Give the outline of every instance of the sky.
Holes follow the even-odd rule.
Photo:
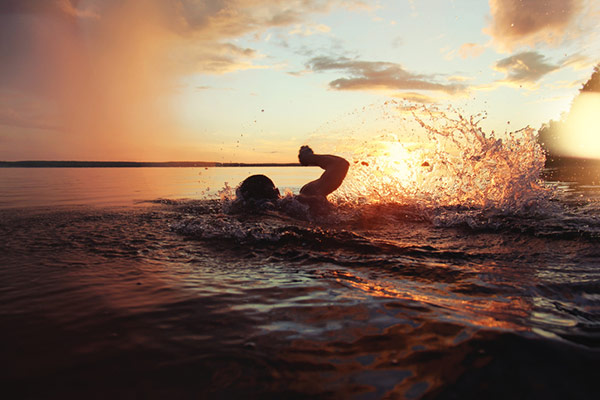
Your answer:
[[[399,0],[393,1],[323,0],[0,0],[0,160],[206,161],[227,162],[295,162],[298,148],[316,135],[327,135],[327,123],[370,105],[396,99],[432,106],[451,105],[467,114],[487,113],[482,129],[499,132],[531,126],[536,129],[568,112],[574,97],[600,60],[600,2],[596,0]],[[578,148],[597,149],[600,159],[600,134],[579,135]]]

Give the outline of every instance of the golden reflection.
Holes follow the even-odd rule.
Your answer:
[[[474,296],[469,298],[452,293],[448,290],[437,289],[435,285],[429,285],[430,293],[425,293],[419,289],[413,288],[409,290],[399,288],[392,280],[367,279],[350,273],[346,271],[334,271],[330,272],[338,283],[350,286],[363,292],[370,296],[408,300],[435,306],[460,313],[461,320],[470,324],[483,327],[516,330],[528,330],[528,328],[508,320],[516,318],[527,318],[531,312],[532,306],[525,299],[516,297],[482,297]]]

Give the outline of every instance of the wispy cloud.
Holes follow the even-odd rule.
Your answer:
[[[475,58],[482,54],[485,49],[482,45],[475,43],[465,43],[459,48],[458,53],[462,59],[471,58]]]
[[[430,104],[436,103],[438,101],[436,98],[419,93],[415,92],[405,92],[403,93],[397,93],[394,97],[409,101],[413,103]]]
[[[329,26],[322,24],[314,24],[311,23],[307,24],[296,24],[293,29],[288,32],[289,35],[293,35],[310,36],[317,34],[322,34],[330,32],[331,28]]]
[[[413,90],[438,91],[453,94],[463,92],[466,88],[465,84],[453,83],[441,83],[433,76],[413,73],[406,70],[399,64],[389,62],[371,61],[364,61],[342,57],[335,58],[329,57],[315,57],[308,62],[307,67],[314,72],[338,71],[349,76],[331,81],[329,85],[332,89],[339,90]]]
[[[200,42],[187,44],[185,47],[181,47],[179,52],[175,52],[175,56],[179,57],[178,60],[183,69],[197,73],[212,74],[222,74],[230,72],[251,69],[267,68],[254,62],[263,57],[253,49],[238,46],[232,43],[217,43],[209,41],[200,41]]]
[[[587,56],[579,53],[565,57],[561,62],[562,65],[572,67],[573,69],[578,71],[583,70],[590,70],[596,64],[597,60],[594,60]]]
[[[457,49],[450,46],[444,46],[439,50],[446,60],[454,60],[458,56],[462,59],[472,58],[476,58],[480,56],[483,52],[485,50],[485,46],[475,43],[468,42],[463,44]]]

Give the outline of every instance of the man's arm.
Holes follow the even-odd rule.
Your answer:
[[[300,163],[307,166],[318,166],[325,170],[319,179],[308,183],[302,187],[299,194],[309,196],[321,196],[325,197],[339,187],[343,181],[347,173],[350,164],[343,158],[332,155],[326,155],[314,154],[311,148],[307,146],[302,146],[298,155]]]

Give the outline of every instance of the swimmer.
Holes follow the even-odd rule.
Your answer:
[[[304,185],[301,189],[299,195],[294,197],[300,202],[309,206],[311,212],[318,213],[322,213],[328,210],[330,205],[326,197],[341,185],[348,171],[349,164],[344,158],[332,155],[315,154],[309,146],[302,146],[299,151],[298,158],[302,166],[318,166],[325,170],[319,178]],[[259,205],[263,208],[267,207],[275,201],[281,198],[280,192],[275,186],[271,179],[263,175],[254,175],[245,179],[238,188],[236,192],[237,200],[255,205]]]

